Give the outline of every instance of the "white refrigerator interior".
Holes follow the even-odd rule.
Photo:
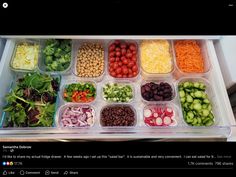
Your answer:
[[[114,129],[110,130],[104,129],[98,126],[93,129],[61,129],[57,127],[43,128],[0,128],[0,136],[4,138],[24,138],[47,139],[129,139],[152,138],[230,138],[232,131],[235,126],[235,120],[229,100],[219,64],[213,42],[214,40],[201,37],[202,40],[206,40],[206,47],[211,65],[211,70],[209,74],[206,78],[210,83],[214,93],[212,99],[217,113],[216,116],[218,120],[216,124],[210,127],[196,127],[186,126],[186,124],[181,124],[175,127],[152,128],[145,126],[138,125],[132,129],[122,129],[118,130]],[[5,104],[5,95],[9,92],[15,73],[10,69],[9,65],[15,45],[15,39],[8,39],[5,47],[0,66],[0,79],[1,83],[0,92],[0,119],[2,122],[3,113],[2,109]],[[137,108],[139,116],[139,121],[143,121],[142,114],[142,110],[140,105],[134,103],[134,107]],[[115,38],[111,36],[99,36],[95,37],[108,41]],[[131,37],[136,40],[145,39],[145,37],[135,36],[137,37]],[[151,36],[147,39],[160,39],[160,37]],[[66,82],[67,77],[62,76],[62,83]],[[127,36],[117,36],[121,39],[127,38]],[[187,37],[183,36],[180,38],[184,39],[191,38],[190,36]],[[92,39],[94,38],[88,35],[87,39]],[[176,80],[173,80],[173,84],[176,86]],[[79,39],[80,37],[77,36],[73,38]],[[168,36],[169,40],[172,37]],[[219,39],[219,36],[214,39]],[[172,39],[176,39],[174,36]],[[102,86],[98,84],[100,88]],[[177,99],[175,103],[178,103]],[[99,120],[99,114],[97,118]]]

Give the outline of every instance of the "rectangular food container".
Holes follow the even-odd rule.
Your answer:
[[[204,61],[204,72],[202,73],[198,73],[194,72],[192,73],[188,73],[183,71],[179,68],[176,56],[175,45],[176,42],[180,40],[173,40],[172,43],[173,53],[175,64],[176,69],[174,74],[177,79],[181,77],[188,77],[193,76],[193,77],[197,76],[202,77],[207,77],[209,75],[211,68],[211,63],[210,63],[208,51],[209,51],[207,47],[207,40],[196,40],[201,49],[201,53]]]
[[[212,107],[212,111],[214,116],[214,124],[210,126],[216,126],[220,124],[220,119],[219,114],[220,116],[219,109],[219,108],[217,104],[216,105],[216,100],[215,91],[212,89],[210,84],[208,80],[201,77],[183,77],[177,81],[178,98],[179,104],[181,108],[182,116],[184,124],[191,127],[195,127],[197,126],[192,126],[187,123],[184,118],[183,113],[183,109],[180,100],[179,92],[178,87],[181,83],[189,81],[190,82],[199,82],[203,83],[206,87],[206,91],[205,92],[207,95],[209,99],[210,103]],[[203,127],[205,126],[200,126]]]
[[[115,40],[112,40],[108,42],[107,49],[107,64],[106,69],[107,67],[107,73],[109,76],[110,77],[113,79],[118,80],[123,80],[136,81],[138,78],[140,74],[141,69],[140,66],[140,61],[139,46],[138,42],[135,40],[117,40],[119,41],[127,43],[131,43],[135,44],[137,51],[136,56],[136,60],[138,68],[137,75],[134,77],[129,77],[131,78],[127,77],[123,78],[113,77],[109,71],[109,63],[110,65],[109,56],[110,52],[109,51],[109,47],[113,42],[114,44]]]
[[[101,109],[100,114],[100,125],[102,128],[109,129],[125,129],[123,128],[127,129],[134,128],[137,124],[137,113],[134,107],[130,104],[124,104],[126,103],[122,104],[117,104],[117,103],[115,104],[108,104]],[[118,106],[126,106],[131,108],[134,113],[135,121],[134,120],[134,125],[132,126],[103,126],[102,123],[102,119],[101,121],[102,117],[101,115],[103,111],[105,108],[111,107],[112,108]]]
[[[9,65],[12,70],[18,72],[32,72],[38,70],[38,63],[41,57],[41,50],[40,41],[36,39],[17,39],[15,42],[14,50],[11,56],[11,58],[10,65]],[[33,45],[37,45],[39,46],[39,50],[37,55],[38,57],[37,63],[36,63],[34,68],[32,70],[26,69],[14,68],[13,63],[16,53],[18,45],[24,44],[24,43]]]
[[[84,80],[80,81],[79,79],[75,80],[77,79],[73,80],[67,81],[62,86],[60,90],[61,91],[60,96],[62,101],[63,100],[64,103],[70,103],[68,102],[64,99],[64,98],[63,94],[66,87],[71,84],[78,83],[84,84],[87,83],[93,84],[96,90],[96,91],[95,95],[96,93],[94,100],[93,100],[90,102],[77,102],[83,104],[83,103],[86,104],[91,104],[96,101],[97,96],[98,92],[97,90],[97,86],[96,82],[89,80]]]
[[[176,95],[175,87],[173,83],[173,80],[168,79],[164,80],[157,79],[155,80],[142,80],[140,86],[140,90],[141,98],[144,103],[161,103],[159,102],[165,103],[173,101],[175,99]],[[149,82],[157,83],[155,84],[160,84],[162,82],[167,83],[171,86],[172,90],[172,95],[171,100],[165,101],[148,101],[143,98],[142,94],[142,90],[141,90],[143,85],[147,84],[145,83],[151,83]]]
[[[56,121],[56,127],[63,129],[79,129],[84,128],[82,129],[86,128],[88,129],[93,127],[95,123],[96,119],[96,111],[95,107],[90,104],[86,104],[74,103],[67,103],[59,107],[58,111],[57,112],[56,119],[55,123]],[[74,106],[78,106],[80,107],[89,106],[92,110],[94,114],[93,123],[91,126],[81,127],[62,127],[60,123],[61,118],[64,111],[69,107],[73,107]]]
[[[103,40],[74,40],[73,43],[73,54],[74,66],[73,71],[74,75],[76,75],[80,80],[89,79],[93,80],[97,82],[101,81],[103,78],[105,74],[105,69],[106,65],[105,54],[106,48],[105,41]],[[77,58],[79,48],[85,43],[98,43],[102,45],[104,50],[104,65],[103,70],[101,75],[97,77],[82,77],[78,76],[77,67],[76,68],[77,64],[77,61],[78,63]]]
[[[41,39],[40,41],[41,49],[40,54],[41,58],[40,58],[38,63],[38,67],[41,72],[47,73],[51,75],[58,75],[56,74],[60,75],[58,74],[63,75],[69,74],[71,73],[71,69],[73,62],[73,54],[72,52],[73,48],[73,43],[71,39],[71,58],[69,66],[65,70],[61,71],[46,71],[45,57],[43,51],[46,46],[46,41],[49,39]]]
[[[172,48],[171,41],[169,40],[166,41],[169,43],[169,52],[171,56],[171,71],[167,73],[152,73],[148,72],[143,68],[142,63],[142,47],[141,49],[142,43],[144,41],[159,41],[155,39],[154,40],[141,40],[139,44],[140,47],[139,51],[140,49],[140,61],[141,73],[144,80],[154,80],[158,78],[162,78],[164,79],[168,78],[172,78],[172,75],[175,69],[174,62],[173,50]]]
[[[44,128],[46,129],[51,127],[3,127],[5,126],[5,122],[8,115],[8,113],[4,112],[3,111],[2,117],[0,123],[0,127],[6,129],[32,129]],[[12,81],[10,89],[8,93],[10,93],[17,85],[17,83],[18,79],[22,78],[24,75],[23,73],[19,73],[17,74],[16,74],[13,81]],[[56,112],[58,108],[59,102],[59,95],[58,97],[59,92],[59,90],[57,93],[55,105],[55,110],[53,118],[53,122],[52,127],[55,127],[55,120]],[[57,76],[53,78],[59,78],[59,85],[61,81],[61,76]],[[6,106],[6,103],[5,104]]]
[[[121,81],[118,80],[118,81],[111,82],[111,81],[104,83],[101,89],[101,93],[103,100],[107,102],[108,103],[132,103],[134,100],[136,95],[135,88],[132,82],[123,80]],[[133,96],[130,101],[126,102],[118,102],[106,100],[104,97],[104,93],[103,89],[106,84],[116,84],[124,86],[127,85],[131,86]]]
[[[169,128],[177,126],[182,123],[181,117],[179,112],[179,108],[173,103],[159,103],[155,104],[148,104],[144,106],[143,111],[143,120],[146,126],[152,128],[165,128],[169,127]],[[147,109],[153,109],[158,108],[156,107],[164,109],[167,108],[167,107],[172,109],[173,111],[173,116],[171,116],[173,123],[172,121],[171,125],[167,125],[163,126],[165,125],[157,126],[151,126],[146,123],[145,122],[145,116],[144,111]],[[158,116],[159,118],[159,115]]]

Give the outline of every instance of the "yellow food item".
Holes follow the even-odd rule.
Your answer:
[[[18,44],[17,46],[15,55],[13,59],[12,66],[13,68],[17,69],[30,70],[34,70],[36,67],[38,62],[39,46],[40,45],[35,44],[31,44],[24,42],[26,43]]]
[[[171,71],[173,67],[172,61],[172,57],[170,53],[170,45],[168,41],[166,40],[145,40],[141,42],[141,65],[144,70],[145,71],[149,73],[155,73],[162,74],[171,72]]]

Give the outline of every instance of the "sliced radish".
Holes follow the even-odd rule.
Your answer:
[[[173,109],[169,107],[166,107],[164,111],[166,116],[170,116],[169,117],[173,116]]]
[[[161,117],[157,117],[159,118],[156,118],[156,122],[157,126],[161,126],[163,123],[163,121]]]
[[[144,112],[144,117],[148,118],[149,117],[152,115],[152,111],[149,109],[145,109]]]
[[[164,124],[166,125],[170,125],[172,122],[171,118],[167,116],[166,115],[163,119]]]
[[[159,115],[157,116],[161,117],[163,113],[163,111],[161,107],[156,107],[155,112]]]
[[[158,117],[158,113],[154,112],[153,115],[153,117],[157,118]]]
[[[174,119],[172,119],[172,124],[171,122],[170,126],[176,126],[177,125],[177,121]]]

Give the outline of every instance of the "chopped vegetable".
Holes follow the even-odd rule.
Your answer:
[[[181,71],[189,73],[197,72],[195,73],[203,73],[204,71],[204,62],[203,57],[201,53],[201,49],[197,41],[191,40],[179,40],[181,41],[177,41],[174,43],[176,58],[177,64]]]
[[[60,125],[63,127],[88,127],[93,125],[94,123],[95,116],[95,112],[93,108],[87,105],[80,106],[72,105],[70,106],[68,106],[63,112],[60,119]]]
[[[132,100],[133,96],[133,91],[132,87],[128,84],[109,83],[108,83],[103,88],[103,96],[105,100],[113,102],[128,102]]]
[[[173,108],[169,106],[156,105],[154,106],[149,106],[145,108],[143,113],[144,119],[145,124],[149,126],[172,126],[176,125],[176,121],[174,119],[175,113]]]
[[[23,43],[17,44],[16,48],[16,52],[13,59],[12,63],[12,67],[15,69],[29,70],[33,70],[36,69],[38,63],[39,51],[39,45],[35,43],[29,43],[25,42]]]
[[[17,84],[15,88],[8,94],[6,96],[7,105],[5,106],[4,110],[7,114],[6,119],[6,127],[50,127],[53,123],[53,119],[55,111],[55,105],[56,101],[57,93],[59,89],[59,78],[53,78],[50,76],[37,73],[27,73],[24,77],[19,79]]]
[[[85,103],[90,102],[94,100],[96,96],[96,90],[95,85],[89,82],[85,83],[73,83],[66,86],[64,90],[63,96],[66,101],[69,102]]]
[[[179,94],[182,107],[183,115],[184,115],[184,119],[189,125],[196,126],[209,126],[214,124],[214,117],[212,111],[212,107],[207,95],[205,92],[206,87],[203,83],[197,82],[187,82],[186,80],[186,82],[179,84],[178,88],[179,90]]]
[[[71,40],[65,39],[49,39],[45,41],[46,45],[43,50],[44,59],[44,63],[46,67],[46,71],[50,71],[48,72],[55,71],[63,71],[67,69],[70,65],[71,59]]]

